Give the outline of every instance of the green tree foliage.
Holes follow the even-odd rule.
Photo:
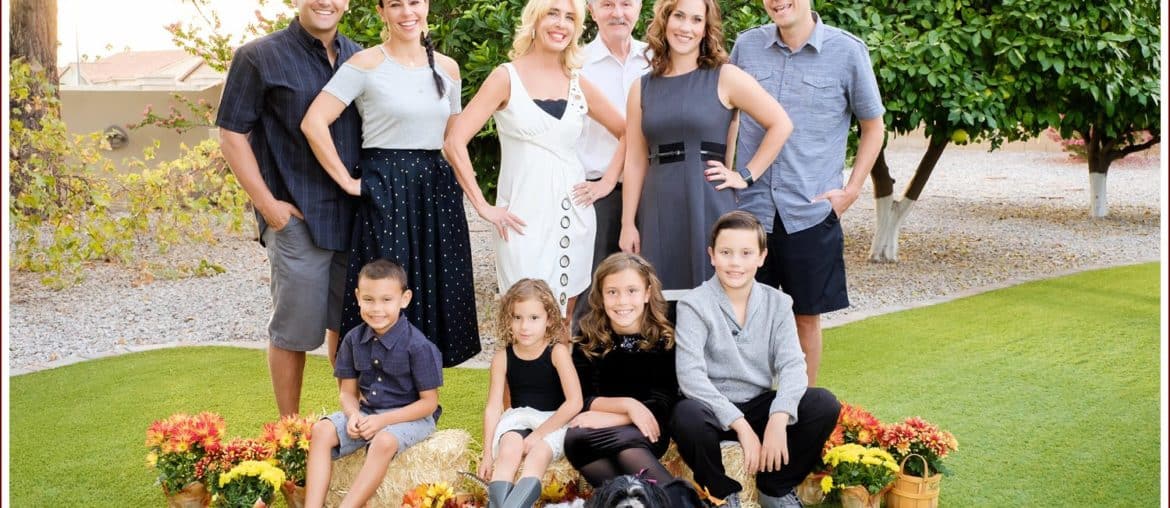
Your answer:
[[[1159,7],[1154,1],[1130,0],[1099,3],[1076,3],[1053,0],[1021,2],[1027,9],[1006,11],[997,24],[1000,30],[996,39],[999,50],[1019,68],[1019,75],[1033,76],[1038,114],[1043,114],[1042,122],[1058,129],[1064,139],[1079,135],[1085,142],[1086,159],[1090,173],[1106,173],[1111,163],[1131,153],[1149,148],[1160,141],[1160,52]]]
[[[1157,6],[1147,0],[1128,0],[1098,4],[1079,4],[1055,0],[1032,1],[1010,0],[857,0],[845,2],[819,2],[816,7],[828,23],[844,28],[864,39],[869,47],[887,111],[885,121],[888,132],[904,135],[921,128],[929,143],[901,200],[892,200],[893,182],[883,152],[871,173],[878,205],[878,225],[870,255],[873,261],[897,260],[897,231],[911,204],[917,199],[947,145],[987,140],[994,150],[1004,142],[1033,138],[1050,126],[1057,126],[1063,134],[1080,133],[1098,156],[1089,167],[1108,168],[1108,162],[1159,141],[1159,70]],[[1140,138],[1135,134],[1148,130],[1153,137]],[[883,229],[893,227],[893,235],[883,234]]]

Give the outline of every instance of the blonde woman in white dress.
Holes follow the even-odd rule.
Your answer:
[[[494,69],[451,128],[444,146],[447,158],[456,171],[456,176],[478,214],[497,228],[497,278],[501,293],[522,278],[544,279],[553,290],[563,314],[570,315],[576,297],[589,284],[595,226],[595,212],[574,202],[573,186],[585,181],[584,170],[574,150],[587,114],[622,141],[610,165],[619,166],[624,162],[624,120],[618,110],[606,99],[603,93],[577,74],[582,50],[577,43],[583,30],[584,10],[583,0],[530,0],[524,9],[511,54],[512,61]],[[466,145],[491,117],[495,118],[501,146],[501,162],[495,206],[488,203],[478,187]]]

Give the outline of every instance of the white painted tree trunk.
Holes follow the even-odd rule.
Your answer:
[[[1107,173],[1101,173],[1089,172],[1090,184],[1091,216],[1095,218],[1101,218],[1106,217],[1108,213],[1107,190]]]
[[[897,200],[891,195],[876,199],[876,227],[871,246],[869,259],[873,262],[898,262],[898,244],[900,228],[913,205],[915,200],[904,198]]]

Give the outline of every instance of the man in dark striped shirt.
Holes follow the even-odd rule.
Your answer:
[[[353,199],[334,183],[317,161],[299,127],[306,110],[342,62],[362,48],[337,32],[338,22],[348,7],[348,0],[296,0],[297,16],[288,27],[246,44],[236,51],[228,74],[217,118],[225,158],[255,207],[261,242],[266,248],[271,268],[271,287],[274,309],[269,325],[268,365],[280,415],[298,413],[306,353],[327,342],[331,363],[337,347],[347,257],[353,217]],[[351,105],[330,128],[339,155],[355,177],[361,142],[360,117]]]

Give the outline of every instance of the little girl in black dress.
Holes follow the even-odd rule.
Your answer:
[[[498,320],[499,337],[504,346],[493,357],[483,423],[484,447],[478,470],[480,478],[488,482],[488,508],[529,508],[541,497],[541,481],[549,464],[561,456],[566,423],[578,413],[581,407],[581,394],[568,346],[555,340],[564,333],[566,323],[561,315],[559,305],[547,283],[537,279],[520,279],[501,298]],[[521,478],[512,484],[518,471]]]
[[[669,417],[679,394],[675,371],[673,330],[666,316],[666,303],[661,291],[661,285],[651,265],[638,255],[618,252],[605,259],[596,269],[588,299],[589,310],[581,322],[581,335],[575,339],[573,358],[584,398],[583,412],[570,422],[564,443],[566,457],[593,487],[599,487],[612,478],[626,474],[640,474],[663,485],[674,479],[658,460],[664,453],[670,440]]]

